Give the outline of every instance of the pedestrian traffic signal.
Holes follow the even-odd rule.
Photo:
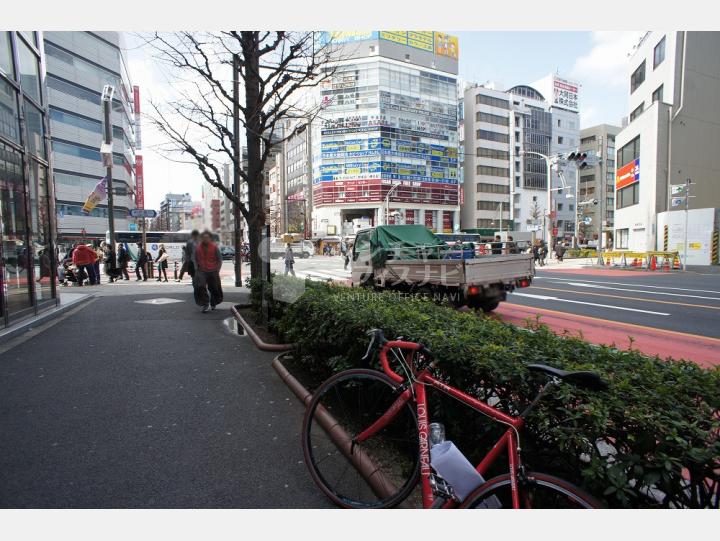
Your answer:
[[[567,159],[575,163],[578,169],[585,169],[588,165],[588,152],[577,151],[570,153]]]

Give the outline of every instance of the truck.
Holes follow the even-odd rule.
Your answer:
[[[310,257],[314,254],[314,246],[312,242],[313,241],[300,239],[300,240],[286,238],[272,238],[270,242],[270,258],[280,258],[284,256],[287,245],[291,245],[295,256],[304,259]]]
[[[353,245],[351,274],[353,287],[371,287],[382,290],[387,289],[408,293],[442,302],[448,302],[456,307],[465,306],[490,312],[506,299],[507,291],[530,286],[535,274],[534,262],[531,254],[515,254],[477,255],[476,251],[462,246],[450,246],[424,226],[419,224],[377,226],[360,230]]]

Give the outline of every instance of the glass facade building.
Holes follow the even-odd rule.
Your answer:
[[[457,47],[451,52],[442,48],[440,33],[385,32],[370,33],[359,42],[342,43],[344,60],[334,67],[334,73],[320,88],[323,110],[312,134],[313,174],[313,232],[320,235],[334,232],[345,235],[355,233],[359,227],[389,223],[423,224],[435,231],[452,231],[459,222]],[[388,209],[383,208],[390,192]]]
[[[0,258],[2,287],[0,298],[0,326],[5,326],[57,305],[55,280],[56,268],[56,253],[53,239],[56,233],[53,175],[50,161],[44,55],[42,36],[39,32],[4,32],[0,33],[0,227],[2,238]]]

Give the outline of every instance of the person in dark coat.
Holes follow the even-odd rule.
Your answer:
[[[558,262],[562,262],[566,249],[563,243],[558,243],[556,246],[555,251]]]
[[[162,277],[164,276],[164,281],[168,283],[167,274],[168,261],[169,256],[165,248],[164,244],[161,244],[159,249],[158,256],[155,260],[155,263],[157,263],[158,275],[157,281],[162,281]]]
[[[176,281],[180,282],[186,272],[193,278],[195,271],[195,264],[194,260],[196,247],[199,240],[199,234],[198,230],[193,230],[191,233],[191,237],[183,248],[183,261],[180,274]]]
[[[123,278],[126,280],[129,280],[128,266],[131,258],[127,249],[126,248],[124,243],[120,243],[119,245],[117,257],[119,269]]]
[[[109,282],[112,283],[116,281],[119,277],[121,273],[118,267],[117,262],[116,255],[112,245],[110,244],[106,246],[105,258],[104,262],[105,268],[105,272],[109,278]]]
[[[136,266],[135,270],[137,281],[147,281],[146,269],[146,265],[148,260],[147,256],[147,252],[144,251],[141,243],[138,243],[138,258],[136,262]]]
[[[491,253],[494,255],[498,255],[502,254],[502,252],[503,244],[500,236],[496,235],[493,243],[491,243]]]

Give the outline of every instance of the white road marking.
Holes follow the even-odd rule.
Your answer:
[[[540,300],[548,300],[571,303],[576,304],[587,305],[595,307],[610,308],[610,309],[627,311],[664,316],[668,316],[671,314],[646,310],[623,307],[580,301],[559,298],[557,297],[531,294],[527,293],[514,292],[509,295],[524,296],[522,297],[534,298]]]
[[[637,293],[643,293],[657,295],[662,295],[677,296],[687,298],[692,298],[714,300],[720,301],[720,297],[709,297],[705,296],[691,295],[684,293],[675,293],[643,290],[612,287],[604,286],[593,283],[571,282],[567,282],[568,285],[578,287],[583,287],[597,289],[607,289],[615,291],[625,291]]]
[[[641,287],[655,289],[683,291],[713,293],[720,294],[720,291],[714,290],[694,289],[660,286],[655,286],[642,284]],[[581,282],[602,284],[611,285],[638,286],[638,284],[624,283],[576,279],[575,282]],[[533,279],[539,279],[563,282],[568,282],[569,278],[559,278],[544,276],[537,276]]]

